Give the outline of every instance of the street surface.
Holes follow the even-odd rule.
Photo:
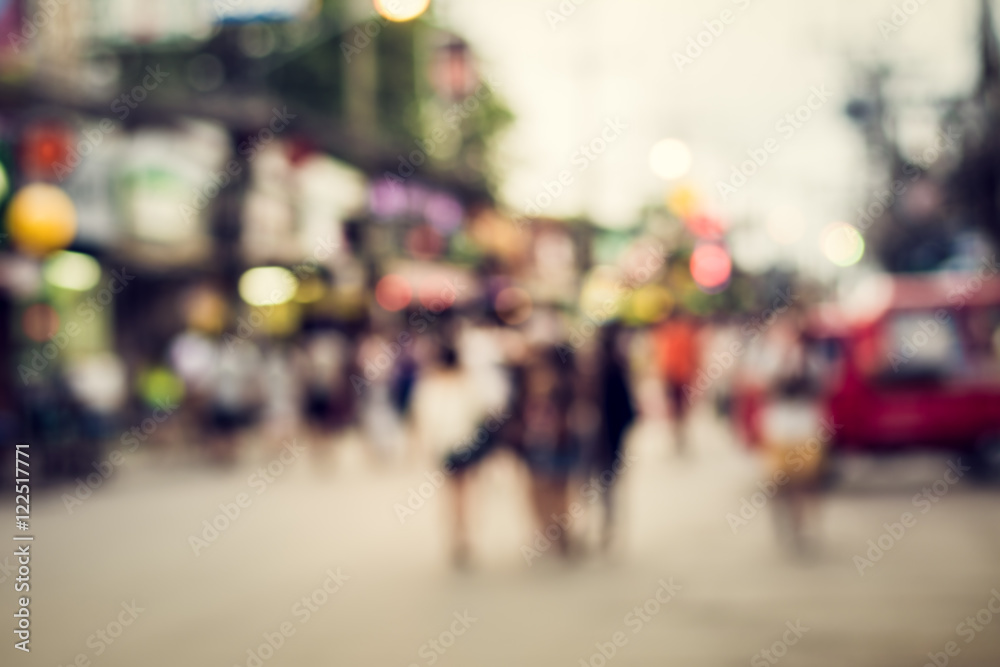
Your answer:
[[[426,481],[425,470],[411,463],[379,464],[355,436],[324,452],[310,449],[272,468],[280,473],[251,478],[259,467],[279,459],[279,447],[251,447],[237,469],[215,470],[173,453],[138,453],[70,513],[60,496],[74,485],[33,492],[32,664],[123,666],[341,665],[406,666],[614,665],[618,667],[661,665],[923,666],[931,654],[961,667],[1000,665],[1000,613],[982,612],[1000,587],[1000,516],[997,492],[961,481],[925,507],[913,498],[949,470],[943,456],[885,462],[853,461],[845,467],[845,481],[822,505],[813,554],[799,560],[777,542],[769,504],[734,532],[726,518],[756,491],[762,473],[757,461],[738,447],[722,424],[702,410],[693,426],[689,458],[674,457],[667,426],[661,422],[643,422],[631,435],[634,460],[623,475],[621,540],[611,555],[590,554],[566,565],[550,550],[527,564],[522,546],[536,544],[520,473],[510,460],[497,460],[481,473],[476,493],[473,567],[465,572],[453,570],[448,559],[446,489],[436,490],[402,524],[395,506]],[[857,562],[906,511],[915,518],[899,537],[882,537],[891,547],[860,574]],[[225,525],[220,504],[236,517],[212,538],[202,521]],[[0,663],[12,665],[13,639],[8,626]],[[12,575],[6,576],[3,608],[13,609]],[[3,498],[3,515],[13,523],[12,497]],[[581,533],[594,511],[570,525]]]

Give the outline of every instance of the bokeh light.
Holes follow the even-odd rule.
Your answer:
[[[10,180],[6,169],[2,163],[0,163],[0,200],[6,197],[10,189]]]
[[[327,291],[324,283],[321,278],[313,277],[301,282],[295,294],[294,301],[303,304],[314,303],[324,297]]]
[[[676,139],[664,139],[653,146],[649,158],[649,164],[654,174],[665,180],[674,180],[687,174],[691,167],[692,161],[691,152],[684,143]]]
[[[225,325],[229,309],[225,300],[217,290],[204,286],[196,289],[188,296],[184,309],[187,323],[194,330],[213,333],[221,333]]]
[[[383,17],[394,22],[403,22],[415,19],[424,13],[428,8],[430,4],[430,0],[374,0],[374,6],[377,12]]]
[[[864,239],[858,230],[851,225],[841,222],[829,224],[821,234],[821,246],[824,256],[835,265],[842,267],[846,267],[854,265],[863,257],[865,249]]]
[[[697,237],[705,239],[718,239],[722,237],[725,231],[725,224],[721,217],[707,213],[696,213],[684,218],[684,223],[689,230]]]
[[[86,291],[92,288],[99,282],[101,275],[101,266],[92,256],[81,253],[66,251],[54,253],[46,262],[42,270],[44,280],[49,284],[61,288],[78,291]]]
[[[499,318],[508,325],[515,325],[523,323],[530,317],[533,306],[531,296],[523,289],[516,287],[508,287],[501,290],[495,298],[494,307]]]
[[[688,184],[682,184],[671,190],[666,198],[666,205],[669,212],[675,216],[682,219],[695,214],[699,209],[701,205],[701,197],[695,188]]]
[[[38,342],[43,342],[48,340],[58,332],[60,322],[58,314],[49,304],[39,303],[26,308],[22,317],[22,329],[29,339]]]
[[[672,309],[674,305],[674,297],[668,289],[660,285],[653,284],[640,287],[633,294],[627,311],[629,323],[647,324],[659,321],[665,317]]]
[[[389,274],[379,280],[375,289],[375,298],[380,307],[387,311],[394,312],[401,310],[409,305],[413,296],[413,291],[408,281],[401,276],[394,274]]]
[[[690,262],[690,269],[692,277],[699,287],[708,290],[714,290],[725,284],[730,278],[732,267],[730,255],[723,247],[715,244],[704,244],[697,247],[692,254]]]
[[[624,287],[624,274],[618,267],[605,265],[597,265],[584,279],[580,297],[580,311],[598,320],[609,319],[617,316],[622,307],[624,298],[628,295]]]
[[[290,300],[294,295],[298,287],[298,282],[293,273],[284,267],[272,266],[251,268],[241,276],[238,287],[239,294],[246,303],[255,306],[265,306],[283,304]]]
[[[66,247],[74,238],[77,227],[76,212],[73,203],[66,193],[56,186],[42,183],[35,183],[23,187],[12,198],[7,215],[8,229],[15,244],[24,252],[38,256],[43,256],[54,250]]]
[[[159,365],[148,369],[141,373],[137,383],[139,392],[147,404],[153,406],[159,404],[177,404],[182,401],[185,393],[184,381],[167,367]]]

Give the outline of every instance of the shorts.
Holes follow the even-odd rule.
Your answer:
[[[474,442],[470,445],[450,452],[444,456],[443,467],[446,472],[461,472],[479,463],[484,459],[497,447],[498,442],[492,433],[483,443]]]
[[[221,406],[214,406],[211,412],[211,426],[213,431],[221,433],[229,433],[237,430],[247,424],[249,420],[247,412],[240,409]]]
[[[539,447],[527,449],[523,455],[526,465],[532,473],[545,475],[560,478],[567,477],[572,473],[579,463],[579,456],[576,449]]]

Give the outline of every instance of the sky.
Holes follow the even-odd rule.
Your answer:
[[[693,166],[686,180],[702,193],[706,207],[748,231],[732,237],[734,257],[748,269],[761,268],[779,259],[821,271],[820,232],[829,222],[857,219],[856,209],[871,198],[871,178],[862,137],[843,110],[861,90],[853,63],[886,62],[895,68],[891,96],[907,100],[912,110],[901,121],[916,151],[934,129],[922,103],[965,95],[978,77],[977,42],[978,0],[839,0],[821,3],[792,0],[564,0],[434,0],[434,18],[468,38],[478,55],[484,74],[492,77],[517,119],[499,146],[503,201],[516,212],[532,212],[530,202],[546,204],[541,212],[555,217],[584,215],[609,228],[635,224],[643,207],[662,201],[670,186],[648,168],[649,150],[667,136],[683,140],[693,152]],[[799,211],[804,232],[795,245],[779,247],[764,234],[764,220],[779,206]],[[757,157],[769,138],[772,151],[744,186],[723,196],[718,187],[753,150]],[[777,123],[809,100],[815,106],[797,128]],[[595,156],[602,134],[607,138],[605,151]],[[701,37],[701,53],[689,45],[705,30]],[[592,142],[595,148],[586,156],[580,148]]]

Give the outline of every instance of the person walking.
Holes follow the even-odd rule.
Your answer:
[[[606,551],[613,542],[616,517],[615,492],[622,460],[625,435],[636,416],[631,394],[627,361],[621,351],[622,335],[620,325],[612,324],[605,327],[602,331],[598,381],[601,423],[598,436],[591,459],[590,475],[597,478],[601,492],[603,515],[601,535],[601,548]]]
[[[692,403],[686,394],[697,375],[700,361],[700,352],[697,338],[698,330],[694,320],[685,313],[677,313],[671,317],[654,332],[654,341],[657,357],[657,363],[666,385],[667,395],[674,427],[676,453],[683,456],[687,450],[686,420]]]

